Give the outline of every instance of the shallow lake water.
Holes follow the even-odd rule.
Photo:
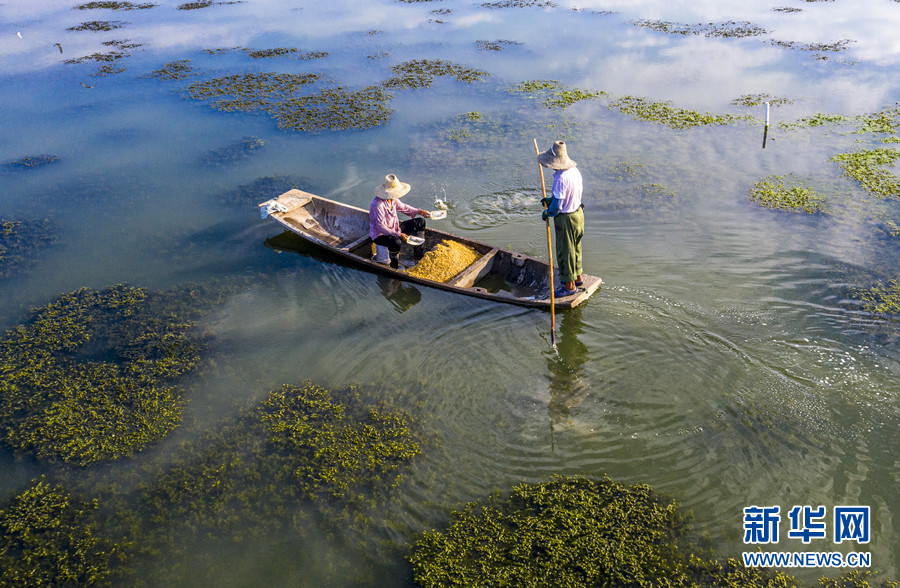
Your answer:
[[[308,380],[337,389],[357,382],[386,395],[413,389],[417,413],[434,436],[374,533],[401,547],[423,530],[445,526],[450,509],[521,482],[543,482],[555,474],[609,477],[627,483],[647,483],[687,507],[724,556],[741,557],[745,506],[869,505],[872,540],[863,546],[783,539],[779,551],[866,551],[879,572],[900,575],[900,361],[898,316],[866,310],[857,293],[900,276],[900,202],[868,194],[830,158],[838,154],[884,146],[885,134],[859,133],[853,120],[897,106],[900,8],[897,1],[752,3],[635,1],[533,2],[247,0],[184,10],[180,0],[156,0],[144,10],[76,10],[77,0],[0,0],[0,219],[48,218],[58,230],[57,243],[35,252],[31,265],[0,280],[0,327],[6,330],[28,320],[29,311],[83,286],[100,289],[121,283],[153,289],[241,276],[251,279],[201,325],[213,337],[221,369],[189,383],[185,425],[148,452],[166,452],[284,384]],[[364,208],[387,172],[413,185],[405,202],[427,209],[439,198],[449,204],[449,216],[433,226],[543,258],[547,255],[532,137],[542,149],[563,138],[585,179],[585,269],[605,284],[584,306],[556,314],[557,350],[550,348],[550,314],[401,283],[345,265],[302,243],[274,247],[279,225],[261,218],[255,205],[293,186]],[[422,87],[389,89],[383,123],[364,128],[305,130],[282,128],[267,112],[222,111],[190,94],[190,84],[243,73],[317,74],[309,92],[339,87],[354,91],[391,79],[395,65],[422,59],[442,60],[484,72],[472,83],[441,75]],[[368,567],[382,585],[410,585],[401,561],[358,560],[349,531],[336,529],[319,540],[287,546],[276,537],[231,551],[161,554],[146,576],[175,558],[219,561],[206,581],[236,586],[262,581],[315,586],[344,566]],[[790,178],[824,193],[827,215],[763,208],[747,196],[754,185],[770,175]],[[627,98],[736,118],[724,123],[675,128],[614,106]],[[12,497],[46,469],[3,448],[0,458],[0,498]],[[554,80],[555,88],[595,94],[565,107],[544,105],[549,93],[514,91],[532,80]],[[785,126],[820,113],[849,117],[839,124]],[[162,80],[162,67],[187,59],[188,77]],[[294,54],[253,59],[248,50],[298,48]],[[114,22],[112,30],[68,30],[88,21]],[[40,154],[55,160],[32,168],[13,164]],[[118,51],[114,61],[72,59]],[[772,118],[764,145],[765,100]],[[737,23],[753,28],[751,34],[732,34]],[[746,107],[738,99],[765,95]]]

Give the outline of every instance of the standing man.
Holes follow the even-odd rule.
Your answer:
[[[559,275],[562,284],[555,292],[555,296],[562,297],[575,294],[583,284],[582,249],[582,240],[584,233],[584,218],[582,200],[583,181],[576,163],[568,157],[566,145],[563,141],[556,141],[548,150],[538,155],[537,159],[540,165],[555,170],[553,178],[552,195],[542,201],[547,207],[542,213],[542,219],[554,218]]]

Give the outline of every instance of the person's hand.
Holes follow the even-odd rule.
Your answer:
[[[408,240],[409,236],[404,233],[401,233],[400,237],[401,239],[404,243],[408,242]]]
[[[550,205],[552,200],[552,197],[546,197],[541,199],[541,202],[544,208],[549,208]]]
[[[541,216],[541,217],[543,221],[547,221],[548,220],[548,216],[547,211],[546,209],[542,211]]]
[[[431,218],[431,212],[423,209],[419,209],[419,214],[425,218]]]

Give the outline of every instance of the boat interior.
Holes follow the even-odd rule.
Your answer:
[[[549,284],[546,274],[546,265],[539,260],[519,253],[504,250],[432,229],[427,229],[425,235],[425,251],[431,250],[438,244],[446,240],[458,241],[474,249],[480,254],[479,258],[444,284],[453,288],[474,289],[501,296],[539,299],[549,297]],[[357,208],[347,207],[331,201],[313,197],[301,191],[295,190],[280,196],[278,201],[288,206],[289,210],[279,215],[282,222],[301,231],[334,248],[368,263],[374,263],[375,251],[369,233],[368,212]],[[404,244],[400,257],[401,269],[409,269],[416,264],[412,246]]]

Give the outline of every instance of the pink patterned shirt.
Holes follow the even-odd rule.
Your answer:
[[[398,200],[393,200],[381,199],[376,196],[371,202],[369,211],[370,231],[370,236],[373,240],[382,235],[386,235],[400,237],[401,233],[400,228],[400,223],[397,212],[401,212],[412,218],[418,215],[419,209],[405,204]]]

